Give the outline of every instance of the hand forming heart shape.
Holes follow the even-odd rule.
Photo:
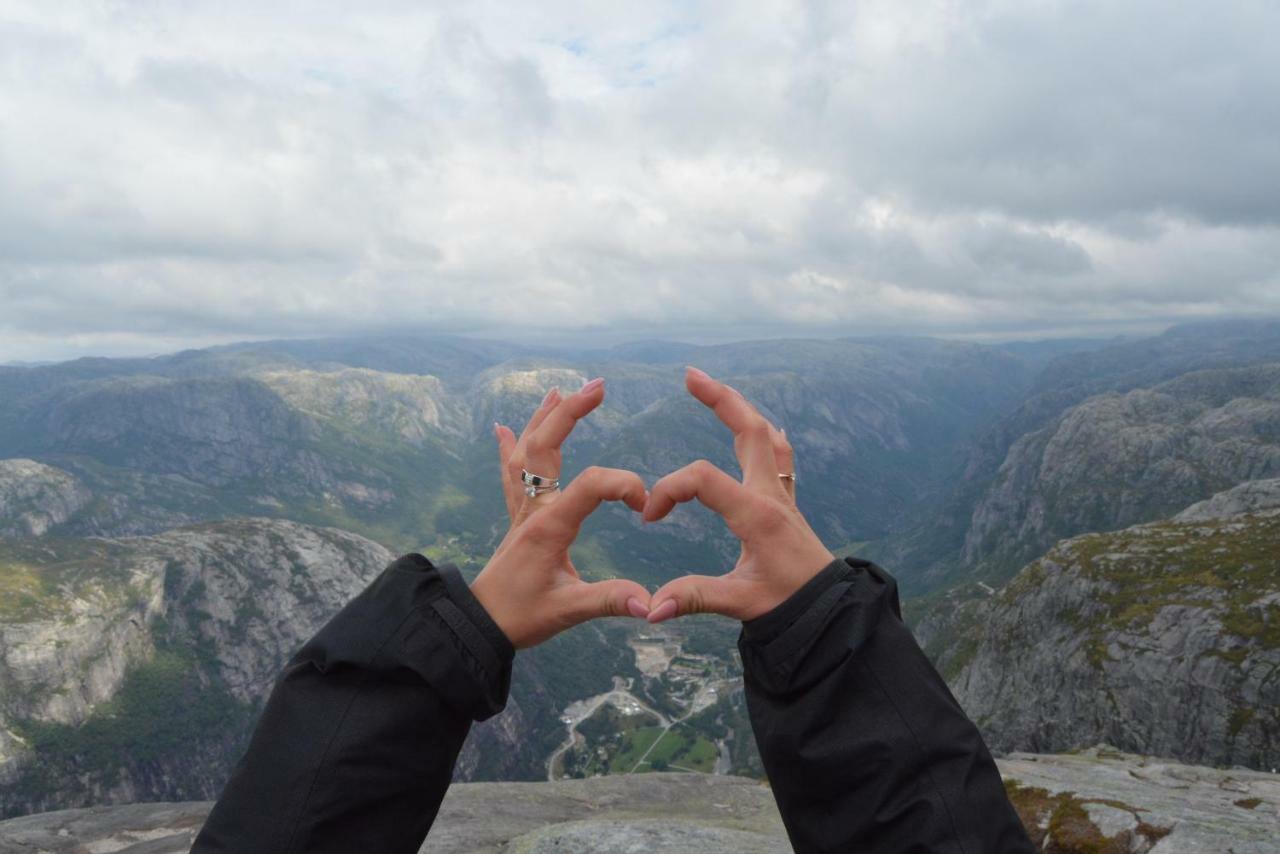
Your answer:
[[[794,481],[779,476],[793,473],[793,452],[783,432],[774,427],[738,391],[689,366],[685,379],[690,394],[707,406],[734,432],[734,450],[744,475],[741,482],[703,459],[663,476],[648,493],[634,472],[590,466],[564,489],[530,496],[520,478],[523,471],[558,479],[561,465],[560,446],[576,424],[604,400],[603,379],[595,379],[564,399],[555,388],[546,395],[517,440],[512,430],[495,423],[510,528],[489,563],[472,584],[472,591],[517,649],[535,645],[564,629],[594,617],[630,615],[655,623],[683,614],[712,612],[748,621],[775,608],[835,559],[806,522],[795,503]],[[650,522],[662,519],[678,504],[696,499],[720,515],[743,544],[734,568],[722,576],[688,575],[669,582],[651,596],[637,582],[618,579],[589,583],[581,580],[567,554],[586,517],[605,500],[621,500]]]

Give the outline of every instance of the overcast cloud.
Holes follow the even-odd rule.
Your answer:
[[[437,3],[19,2],[0,0],[0,360],[152,352],[258,336],[314,336],[404,327],[499,334],[517,325],[674,336],[712,329],[821,335],[893,331],[966,335],[1112,331],[1185,319],[1280,313],[1280,5],[1272,2],[1032,2]]]

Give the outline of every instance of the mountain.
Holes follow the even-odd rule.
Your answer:
[[[1265,616],[1273,586],[1265,572],[1228,596],[1200,575],[1171,577],[1194,598],[1202,672],[1156,656],[1143,665],[1210,681],[1213,706],[1197,730],[1165,717],[1144,739],[1100,726],[1094,701],[1124,700],[1123,720],[1140,720],[1142,707],[1121,663],[1102,661],[1098,671],[1057,668],[1055,656],[1098,658],[1098,643],[1151,643],[1157,628],[1066,623],[1036,607],[1035,591],[1110,596],[1105,561],[1075,562],[1075,545],[1034,565],[1050,581],[1009,585],[990,599],[975,582],[998,586],[1061,539],[1108,531],[1110,554],[1133,554],[1133,578],[1147,578],[1202,538],[1229,552],[1271,523],[1250,519],[1218,534],[1187,533],[1227,523],[1184,516],[1167,524],[1170,540],[1121,528],[1164,518],[1198,500],[1201,514],[1243,513],[1268,504],[1280,443],[1280,323],[1188,327],[1138,341],[985,346],[923,339],[786,340],[704,346],[652,341],[604,349],[551,348],[443,337],[257,342],[146,359],[84,359],[56,365],[0,368],[0,814],[134,798],[209,798],[241,749],[273,676],[292,652],[395,554],[416,550],[475,574],[506,530],[491,422],[520,426],[552,384],[570,391],[597,374],[607,379],[606,403],[576,428],[566,448],[565,480],[590,463],[633,468],[649,481],[700,457],[737,472],[729,432],[683,391],[682,365],[693,363],[736,385],[786,430],[797,452],[801,508],[833,551],[878,559],[899,578],[919,634],[948,676],[973,682],[964,699],[1019,746],[1102,740],[1149,752],[1174,749],[1169,732],[1184,734],[1186,757],[1256,763],[1276,749],[1264,703],[1273,698],[1237,665],[1271,662],[1266,632],[1242,642],[1230,632],[1251,625],[1212,611],[1207,602]],[[608,704],[581,720],[566,711],[613,693],[682,724],[663,746],[707,767],[762,774],[743,706],[732,621],[700,617],[641,639],[629,621],[598,621],[517,656],[508,710],[474,729],[457,764],[458,780],[538,779],[628,767],[630,736],[617,730]],[[652,587],[684,572],[719,572],[735,559],[737,544],[709,510],[686,504],[655,528],[613,505],[591,516],[572,552],[578,568],[590,579],[626,575]],[[1027,697],[1008,698],[1008,717],[983,704],[1011,672],[1052,698],[1057,673],[1087,694],[1038,718]],[[989,624],[1029,645],[1053,637],[1028,673],[980,629]],[[1149,567],[1137,559],[1158,544],[1163,557]]]
[[[148,537],[95,539],[33,538],[0,542],[0,795],[0,814],[146,798],[214,796],[247,742],[248,731],[283,662],[392,558],[386,549],[353,534],[280,520],[244,519],[179,529]]]
[[[491,551],[503,531],[491,424],[495,419],[518,427],[552,384],[571,390],[595,374],[608,377],[607,402],[573,433],[565,476],[593,463],[632,467],[651,479],[702,456],[735,471],[730,435],[682,387],[682,362],[688,360],[737,385],[785,428],[797,449],[802,501],[820,534],[835,544],[886,539],[927,515],[963,462],[966,444],[978,429],[1016,404],[1032,373],[1023,360],[998,348],[920,339],[749,342],[712,346],[651,344],[590,351],[537,351],[463,339],[271,342],[133,360],[86,360],[28,369],[0,369],[0,458],[22,458],[61,470],[92,498],[49,525],[53,533],[112,536],[155,533],[175,526],[238,516],[275,516],[355,531],[397,550],[427,548],[473,565]],[[671,524],[646,533],[647,548],[636,547],[639,524],[611,508],[594,520],[580,551],[599,555],[604,574],[624,565],[648,583],[672,576],[674,565],[715,565],[732,557],[733,543],[721,524],[697,508],[680,508]]]
[[[918,625],[917,636],[934,654],[962,706],[979,725],[993,750],[1063,751],[1105,741],[1121,749],[1205,764],[1271,769],[1280,764],[1280,686],[1272,676],[1280,669],[1280,479],[1244,484],[1193,506],[1170,520],[1066,539],[1019,573],[993,597],[939,603]]]
[[[943,588],[979,573],[1001,581],[1062,537],[1093,530],[1111,530],[1162,517],[1182,506],[1247,479],[1265,477],[1277,434],[1269,410],[1275,401],[1274,366],[1280,363],[1280,322],[1271,320],[1195,324],[1172,328],[1162,335],[1058,356],[1040,370],[1015,407],[976,432],[967,446],[964,468],[926,518],[873,546],[873,556],[898,569],[906,592],[918,595]],[[1249,469],[1250,462],[1230,459],[1231,448],[1238,448],[1261,468]],[[1149,499],[1131,483],[1144,480],[1155,492]],[[1161,457],[1155,470],[1134,471],[1155,457]],[[1250,399],[1255,410],[1232,401],[1231,394]],[[1159,456],[1165,449],[1175,454],[1170,460]]]
[[[996,574],[1034,558],[1059,539],[1088,531],[1106,531],[1165,517],[1188,504],[1248,480],[1280,476],[1280,363],[1255,367],[1192,372],[1151,388],[1094,396],[1064,412],[1045,427],[1023,436],[1012,446],[991,487],[974,510],[962,555],[968,565],[986,565]]]
[[[244,518],[175,529],[151,536],[111,538],[42,537],[0,541],[0,816],[78,805],[215,796],[238,759],[280,669],[302,644],[394,558],[390,551],[356,534],[276,519]],[[521,656],[506,711],[474,729],[458,761],[457,778],[543,778],[548,756],[565,734],[558,714],[573,700],[609,689],[613,675],[635,672],[616,620],[576,628]]]

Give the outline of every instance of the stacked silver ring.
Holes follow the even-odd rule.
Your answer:
[[[796,475],[793,471],[792,473],[780,473],[779,476],[781,479],[793,481],[793,484],[796,480]]]
[[[559,490],[560,482],[558,478],[550,478],[533,474],[522,468],[521,479],[525,486],[525,493],[528,497],[533,498],[544,493]]]

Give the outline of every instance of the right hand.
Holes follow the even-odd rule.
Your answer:
[[[743,546],[735,568],[723,576],[690,575],[670,581],[651,596],[649,621],[657,623],[675,616],[706,612],[717,613],[745,621],[759,617],[782,603],[835,559],[813,531],[796,506],[793,483],[784,483],[779,473],[792,473],[793,452],[785,437],[736,390],[693,367],[686,369],[686,385],[690,393],[709,408],[733,431],[735,452],[744,475],[741,482],[703,459],[661,478],[651,489],[643,512],[646,522],[664,518],[676,505],[696,498],[724,518]]]

